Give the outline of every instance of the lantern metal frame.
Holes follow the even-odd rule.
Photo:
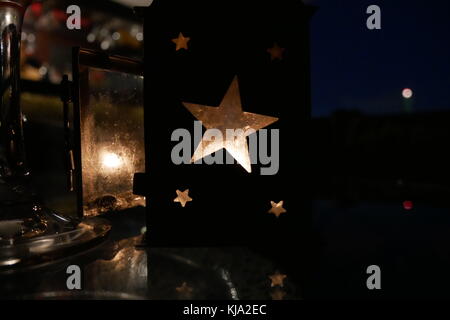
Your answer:
[[[114,55],[109,55],[102,52],[84,48],[74,47],[72,50],[72,81],[70,89],[63,89],[63,98],[66,91],[66,99],[62,99],[64,103],[64,123],[66,142],[66,154],[68,182],[68,189],[76,192],[77,202],[77,213],[80,218],[84,217],[83,202],[83,188],[81,144],[82,142],[81,121],[80,82],[80,67],[86,67],[104,70],[104,71],[117,72],[138,76],[144,76],[144,71],[143,62],[138,60],[126,57]],[[73,108],[73,139],[70,139],[70,123],[69,102],[72,102]],[[67,77],[63,82],[69,83]]]

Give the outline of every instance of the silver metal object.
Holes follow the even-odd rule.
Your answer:
[[[27,271],[44,266],[56,263],[61,260],[87,250],[104,240],[109,233],[111,226],[108,220],[97,218],[86,219],[74,228],[60,232],[53,230],[48,234],[28,239],[23,238],[12,240],[0,240],[0,275],[11,274],[22,271]]]
[[[1,87],[0,110],[0,176],[2,179],[20,176],[26,176],[30,173],[26,165],[22,121],[22,114],[20,106],[20,40],[24,14],[27,7],[33,0],[12,0],[0,1],[0,59]]]
[[[91,244],[105,237],[111,226],[99,220],[83,221],[80,225],[81,219],[69,219],[41,205],[31,185],[30,173],[26,161],[25,148],[23,132],[23,120],[20,101],[20,46],[23,21],[26,9],[34,1],[30,0],[0,0],[0,79],[1,83],[0,110],[0,272],[6,268],[14,270],[26,265],[38,264],[38,259],[45,259],[54,260],[58,258],[55,252],[64,256],[73,251],[73,246],[80,250],[86,249],[85,244]]]

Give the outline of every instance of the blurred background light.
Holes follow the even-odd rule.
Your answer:
[[[413,93],[411,89],[409,88],[405,88],[404,90],[403,88],[402,95],[405,99],[408,99],[412,97]]]

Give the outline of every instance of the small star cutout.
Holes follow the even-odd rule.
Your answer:
[[[192,201],[193,199],[189,197],[188,192],[189,194],[189,189],[184,190],[186,191],[181,192],[180,190],[176,190],[177,196],[174,200],[174,202],[179,202],[183,208],[184,206],[185,208],[186,203]]]
[[[188,286],[186,282],[183,282],[181,286],[176,288],[177,293],[182,297],[189,298],[192,296],[193,288]]]
[[[188,42],[190,41],[190,37],[184,37],[182,33],[180,32],[177,38],[172,39],[172,42],[176,44],[176,51],[178,51],[182,49],[188,50]]]
[[[267,51],[270,55],[271,57],[271,61],[278,60],[283,60],[283,54],[285,50],[285,48],[281,48],[277,43],[274,43],[273,47],[267,49]]]
[[[279,286],[282,287],[284,286],[284,279],[287,278],[287,275],[283,274],[281,274],[278,272],[276,272],[276,273],[268,277],[271,279],[271,287]]]
[[[286,294],[287,293],[282,290],[278,288],[274,290],[271,294],[272,300],[283,300],[286,295]]]
[[[283,207],[283,201],[276,203],[273,201],[270,202],[272,208],[267,212],[271,214],[273,213],[277,218],[282,214],[287,212]]]

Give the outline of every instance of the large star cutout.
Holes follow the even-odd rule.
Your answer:
[[[285,48],[280,47],[277,43],[274,43],[273,47],[267,49],[267,51],[270,55],[271,57],[271,61],[276,60],[282,60],[285,49]]]
[[[268,212],[268,213],[273,214],[278,218],[280,215],[287,212],[283,207],[284,202],[282,201],[275,203],[274,201],[270,201],[271,207],[271,208]]]
[[[174,200],[174,202],[179,202],[183,208],[184,206],[185,208],[186,203],[192,201],[193,199],[188,195],[189,191],[189,189],[184,190],[186,191],[181,192],[180,190],[176,190],[177,197]]]
[[[188,42],[190,41],[190,37],[184,37],[182,33],[180,32],[177,38],[172,39],[172,42],[176,44],[176,51],[178,51],[182,49],[188,50]]]
[[[278,118],[252,113],[242,111],[240,94],[237,77],[235,77],[232,82],[218,108],[214,107],[183,102],[184,106],[200,121],[206,129],[216,129],[221,132],[223,139],[214,139],[206,133],[195,151],[191,161],[195,162],[223,148],[227,150],[231,155],[247,172],[251,173],[251,164],[246,137],[252,133],[277,121]],[[227,133],[227,129],[235,130],[233,135]]]

